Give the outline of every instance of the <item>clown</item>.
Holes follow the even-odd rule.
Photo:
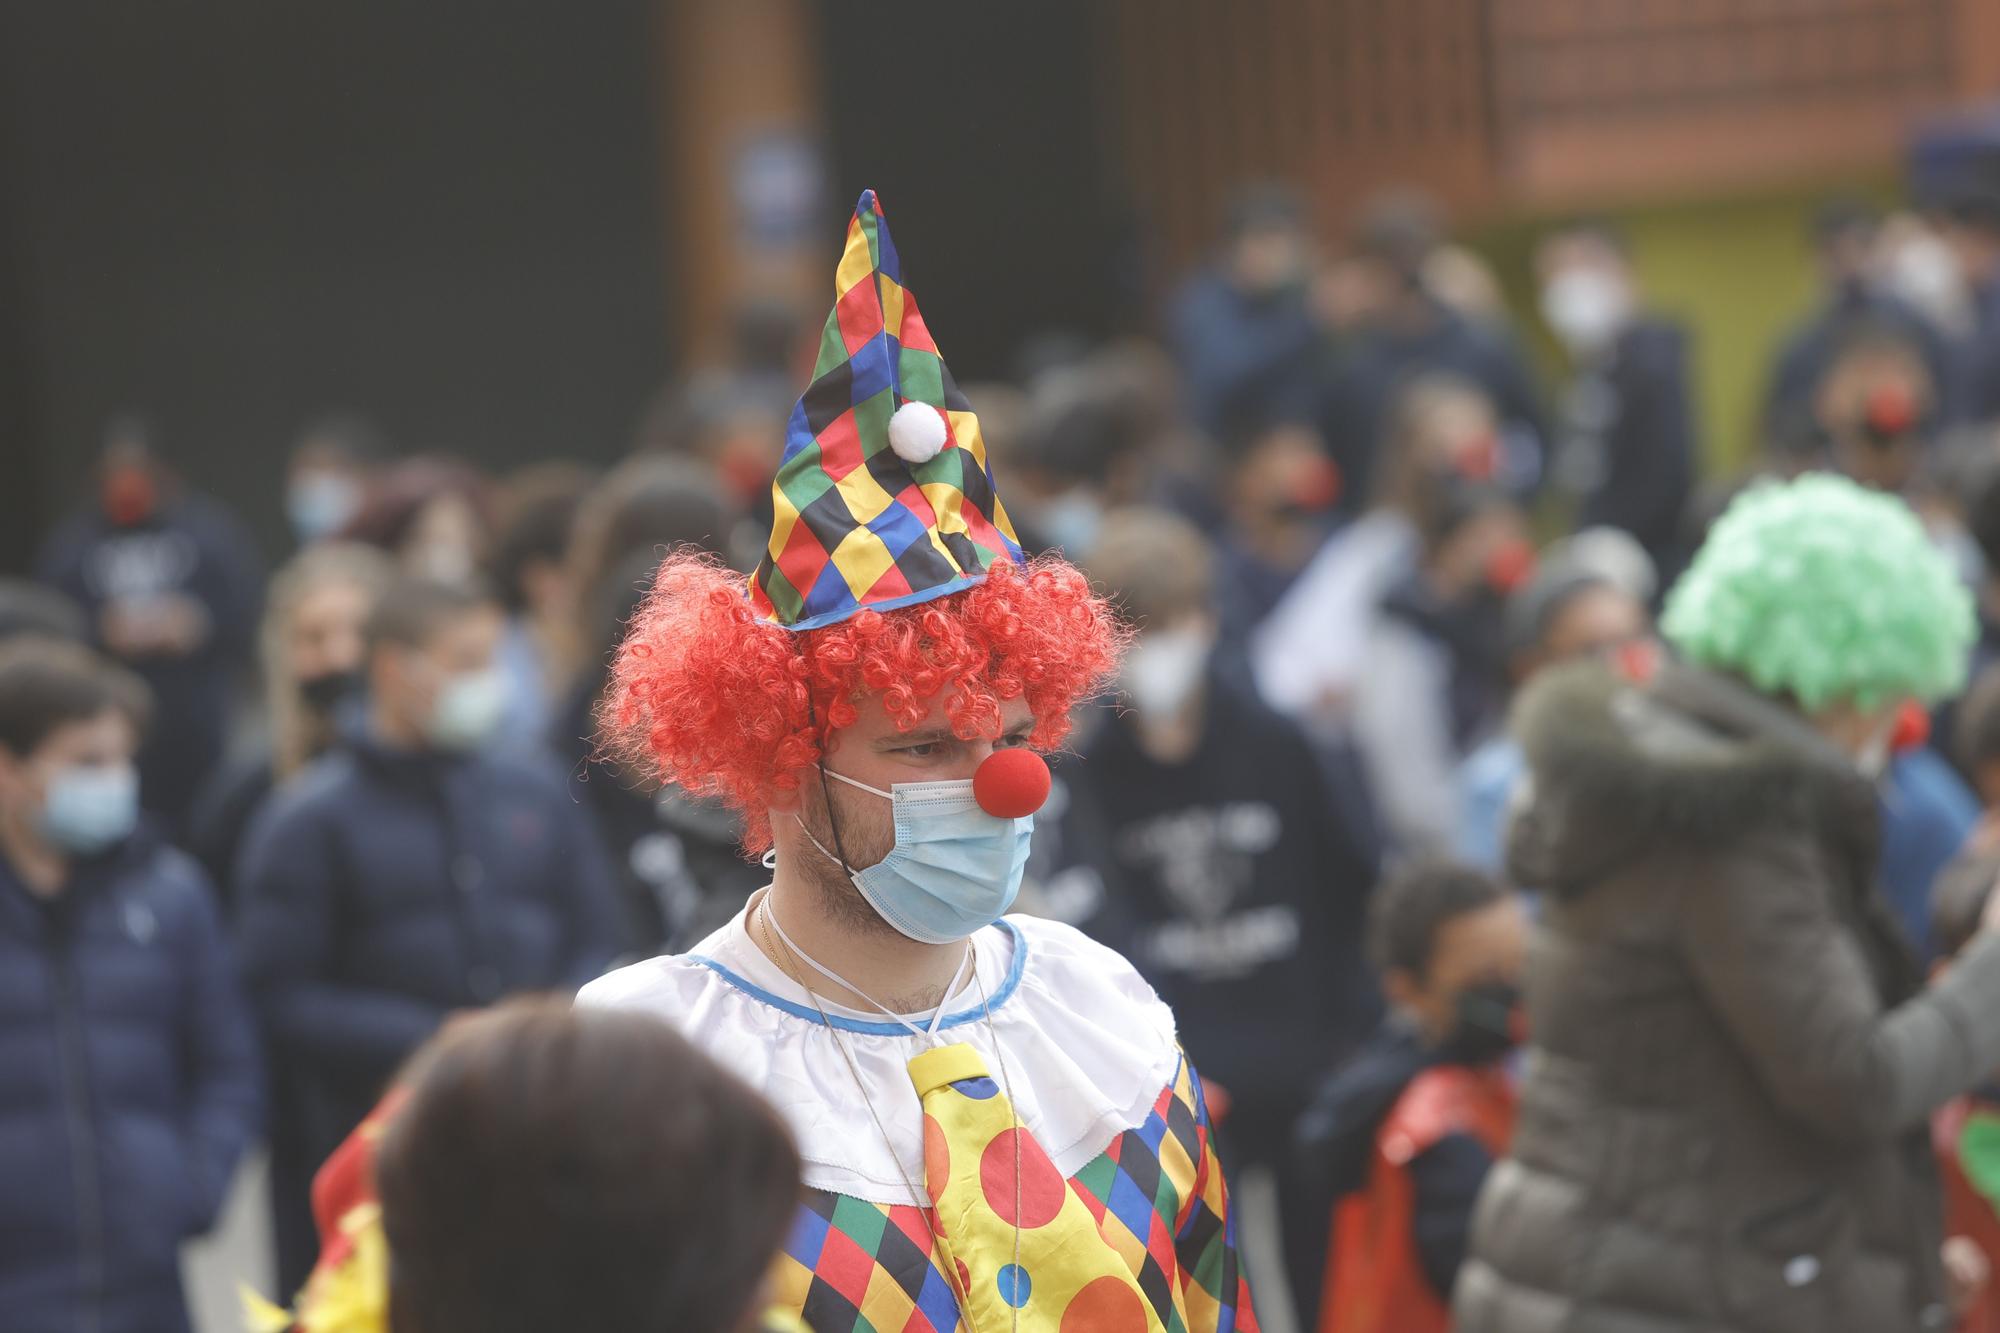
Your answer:
[[[1057,558],[1025,559],[996,494],[977,419],[953,383],[910,294],[873,192],[856,206],[813,379],[791,417],[768,552],[749,581],[697,555],[670,554],[618,655],[602,721],[612,744],[671,783],[738,808],[772,878],[733,921],[687,954],[642,962],[587,987],[578,1002],[661,1014],[768,1095],[789,1120],[803,1153],[806,1199],[772,1281],[777,1301],[822,1333],[851,1330],[1220,1330],[1255,1327],[1199,1080],[1178,1048],[1172,1015],[1125,961],[1060,924],[1004,916],[1016,895],[1049,772],[1035,752],[1063,740],[1070,710],[1111,676],[1123,634],[1081,573]]]

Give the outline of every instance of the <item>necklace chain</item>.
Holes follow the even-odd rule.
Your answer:
[[[841,1030],[832,1021],[814,988],[790,965],[795,949],[772,926],[765,897],[759,899],[754,916],[764,935],[764,944],[794,983],[804,989],[840,1051],[866,1107],[912,1199],[929,1200],[928,1191],[920,1191],[910,1177],[878,1111]],[[1019,1305],[1016,1301],[1023,1275],[1020,1266],[1022,1178],[1021,1163],[1021,1125],[1005,1057],[992,1024],[990,1000],[975,960],[971,973],[980,990],[982,1015],[1000,1072],[1003,1091],[1007,1099],[1014,1152],[1014,1186],[1012,1288],[1008,1302],[1012,1313],[1011,1328],[1018,1333]],[[944,1255],[947,1279],[958,1297],[963,1318],[973,1333],[979,1333],[970,1308],[969,1292],[960,1277],[958,1261],[937,1227],[935,1203],[928,1207],[921,1203],[916,1206],[936,1249]],[[886,1013],[892,1012],[846,982],[847,988]],[[940,997],[940,1011],[951,996]],[[968,939],[968,954],[975,949]]]

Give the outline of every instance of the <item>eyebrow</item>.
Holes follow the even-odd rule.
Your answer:
[[[958,739],[948,727],[935,726],[906,732],[898,732],[884,737],[876,743],[879,748],[899,748],[910,745],[945,743]]]
[[[955,743],[961,739],[947,726],[930,726],[907,732],[899,732],[883,737],[875,743],[877,749],[894,749],[914,745]],[[1034,730],[1036,722],[1031,716],[1010,727],[1004,728],[1001,734],[1006,737],[1025,736]]]

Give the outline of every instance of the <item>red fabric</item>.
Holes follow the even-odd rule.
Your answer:
[[[387,1122],[407,1097],[404,1088],[392,1088],[357,1128],[332,1153],[313,1178],[311,1190],[313,1213],[323,1249],[314,1271],[336,1268],[345,1261],[352,1246],[350,1238],[343,1232],[340,1223],[355,1207],[375,1201],[373,1164],[375,1143]]]
[[[1991,1204],[1973,1187],[1959,1164],[1957,1148],[1964,1125],[1973,1108],[1972,1098],[1962,1096],[1943,1106],[1932,1119],[1933,1142],[1946,1194],[1946,1235],[1970,1237],[1982,1250],[1996,1278],[2000,1280],[2000,1220]],[[1995,1299],[1994,1280],[1989,1280],[1987,1287],[1957,1327],[1958,1333],[2000,1333],[2000,1302]]]
[[[1368,1187],[1337,1202],[1328,1265],[1330,1273],[1320,1314],[1319,1333],[1449,1333],[1450,1307],[1434,1293],[1421,1270],[1412,1235],[1415,1200],[1408,1164],[1440,1140],[1455,1134],[1470,1134],[1497,1157],[1505,1152],[1511,1137],[1516,1107],[1514,1089],[1501,1071],[1442,1065],[1417,1075],[1377,1130],[1375,1153]]]

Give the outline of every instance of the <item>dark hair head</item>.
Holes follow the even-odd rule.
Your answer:
[[[509,478],[503,490],[498,531],[491,564],[495,590],[510,613],[527,607],[526,573],[533,564],[559,565],[565,560],[573,528],[582,503],[595,481],[590,470],[578,464],[552,463],[531,468]]]
[[[1942,871],[1932,889],[1930,909],[1931,942],[1941,957],[1953,957],[1962,952],[1979,931],[1981,919],[1996,883],[2000,881],[2000,853],[1988,852],[1956,859]]]
[[[655,455],[637,455],[608,472],[584,500],[575,517],[569,561],[576,586],[586,597],[599,588],[607,577],[643,552],[656,564],[666,549],[690,546],[721,555],[729,554],[730,538],[740,516],[708,468],[690,459]]]
[[[392,552],[400,550],[420,516],[435,501],[452,495],[467,501],[485,529],[491,525],[491,500],[489,484],[484,474],[464,461],[438,456],[418,456],[394,464],[381,474],[372,495],[340,535]]]
[[[1382,972],[1401,971],[1421,980],[1428,972],[1439,931],[1452,919],[1503,901],[1508,891],[1490,876],[1467,865],[1440,859],[1415,862],[1391,875],[1378,890],[1370,910],[1370,945],[1374,963]]]
[[[300,432],[295,454],[335,460],[356,465],[373,463],[388,455],[386,438],[373,422],[357,414],[341,412],[325,414],[313,420]]]
[[[1439,208],[1427,194],[1411,190],[1394,190],[1376,196],[1365,205],[1354,233],[1355,251],[1413,280],[1420,274],[1423,264],[1444,240],[1444,226]]]
[[[120,712],[141,732],[150,720],[151,700],[147,688],[137,677],[77,644],[29,635],[0,646],[0,748],[19,758],[32,755],[57,729],[93,720],[109,709]]]
[[[1130,404],[1121,401],[1086,364],[1046,372],[1034,385],[1023,419],[1016,454],[1023,464],[1037,468],[1055,479],[1103,485],[1119,463],[1144,444]]]
[[[485,587],[476,583],[453,583],[418,577],[403,577],[390,584],[377,601],[367,623],[366,637],[369,654],[386,645],[413,648],[425,647],[444,626],[465,615],[498,609],[496,601]]]
[[[1215,576],[1213,543],[1196,527],[1182,516],[1162,509],[1134,507],[1108,513],[1084,563],[1092,579],[1132,623],[1158,628],[1179,615],[1213,609]]]
[[[801,1164],[784,1125],[765,1100],[654,1017],[575,1008],[565,999],[515,1001],[457,1024],[419,1054],[405,1080],[409,1096],[385,1129],[375,1164],[397,1313],[423,1333],[545,1333],[549,1330],[731,1330],[743,1325],[799,1204]]]
[[[0,577],[0,644],[19,636],[32,635],[72,642],[83,642],[87,631],[86,617],[80,606],[61,592],[27,580]]]
[[[769,386],[757,378],[728,370],[703,370],[663,388],[648,406],[637,431],[637,451],[708,457],[720,436],[747,417],[768,421],[772,430],[782,437],[789,405],[778,400]]]
[[[1298,192],[1289,185],[1273,180],[1244,185],[1233,192],[1228,201],[1224,221],[1226,239],[1233,241],[1258,233],[1302,230],[1307,224],[1307,210]]]
[[[1541,649],[1544,639],[1559,625],[1565,612],[1585,594],[1601,589],[1621,591],[1613,580],[1600,571],[1567,562],[1544,564],[1523,586],[1508,598],[1505,613],[1505,646],[1509,662],[1518,662]]]

